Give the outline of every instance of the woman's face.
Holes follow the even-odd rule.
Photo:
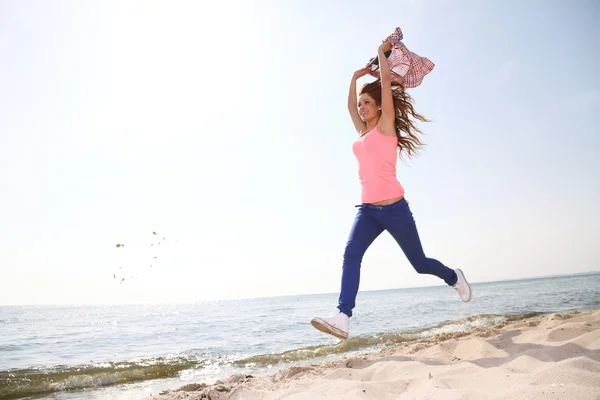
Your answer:
[[[378,117],[378,112],[379,108],[374,99],[368,94],[364,93],[359,97],[358,106],[358,111],[361,118],[364,122],[366,122]]]

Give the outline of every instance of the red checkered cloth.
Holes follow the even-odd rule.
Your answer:
[[[398,26],[391,35],[386,38],[383,42],[390,42],[393,46],[391,51],[385,53],[389,64],[392,77],[392,80],[403,84],[405,88],[413,88],[419,86],[426,75],[433,70],[434,64],[428,59],[420,56],[408,50],[402,41],[404,35]],[[374,57],[367,63],[366,68],[370,68],[369,74],[378,78],[380,77],[379,71],[378,58]]]

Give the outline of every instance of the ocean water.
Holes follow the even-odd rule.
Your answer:
[[[84,399],[111,400],[138,399],[189,383],[211,383],[235,373],[252,374],[273,373],[288,366],[334,360],[341,357],[375,351],[386,345],[404,342],[443,332],[455,332],[545,313],[589,310],[600,308],[600,272],[592,274],[473,284],[474,296],[471,303],[461,303],[455,291],[445,286],[365,292],[359,293],[355,315],[351,323],[351,339],[342,342],[313,328],[310,324],[311,317],[329,313],[336,303],[337,293],[240,300],[214,301],[172,305],[43,306],[22,306],[0,307],[0,399]]]

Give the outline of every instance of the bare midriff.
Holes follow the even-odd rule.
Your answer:
[[[372,203],[368,203],[377,206],[384,206],[388,205],[393,204],[401,200],[405,196],[395,197],[397,198],[388,199]]]

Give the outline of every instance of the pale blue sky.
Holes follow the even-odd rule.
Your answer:
[[[461,267],[472,282],[599,270],[600,182],[600,27],[600,4],[596,1],[273,1],[188,2],[176,1],[47,1],[4,0],[0,8],[0,304],[194,301],[215,298],[249,297],[338,291],[343,250],[360,196],[356,161],[350,149],[355,136],[346,108],[347,88],[353,71],[364,66],[387,35],[400,25],[408,48],[431,59],[437,67],[412,94],[418,110],[434,122],[421,125],[427,147],[421,156],[408,164],[398,163],[398,177],[404,186],[427,254],[455,268]],[[361,290],[444,284],[437,277],[417,275],[386,232],[368,250],[362,267]],[[153,230],[168,238],[158,250]],[[138,277],[119,283],[113,274]]]

